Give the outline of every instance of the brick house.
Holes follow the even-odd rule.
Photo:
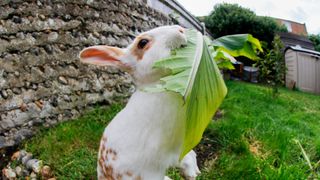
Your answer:
[[[282,42],[284,43],[285,47],[289,47],[298,45],[306,49],[314,50],[314,46],[312,42],[309,40],[307,36],[308,36],[306,25],[305,23],[300,23],[288,20],[278,18],[274,18],[279,25],[283,25],[287,28],[288,32],[289,33],[278,33],[281,38]]]
[[[277,18],[274,19],[276,20],[278,24],[283,25],[287,28],[288,32],[294,34],[299,35],[306,36],[308,35],[306,27],[306,25],[307,24],[303,23],[304,24],[288,20]]]

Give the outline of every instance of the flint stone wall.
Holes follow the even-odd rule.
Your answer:
[[[50,126],[62,121],[74,118],[80,115],[85,107],[99,103],[110,103],[123,100],[134,90],[128,75],[114,68],[99,68],[82,64],[78,60],[77,56],[81,49],[90,45],[105,44],[123,47],[129,44],[135,35],[152,28],[173,23],[172,19],[154,10],[146,5],[146,1],[132,0],[21,0],[0,0],[0,149],[17,144],[27,137],[32,136],[40,126]]]

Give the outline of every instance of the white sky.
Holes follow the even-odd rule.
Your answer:
[[[190,12],[194,15],[199,16],[208,15],[212,11],[215,4],[224,2],[231,3],[236,3],[243,7],[248,8],[254,11],[258,15],[275,17],[295,21],[301,23],[306,23],[308,33],[316,34],[320,33],[320,0],[176,0],[181,4]]]

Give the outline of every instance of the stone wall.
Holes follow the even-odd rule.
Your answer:
[[[77,117],[86,107],[99,103],[110,103],[120,101],[133,91],[133,86],[128,75],[114,68],[99,68],[79,63],[77,56],[80,50],[89,45],[105,44],[123,47],[129,44],[135,35],[141,32],[161,25],[172,24],[172,20],[167,16],[156,11],[145,5],[145,1],[131,0],[13,0],[0,0],[0,148],[11,146],[32,135],[39,126],[50,126],[62,121]]]

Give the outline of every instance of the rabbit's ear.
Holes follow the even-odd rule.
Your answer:
[[[115,66],[121,68],[126,68],[125,64],[124,64],[120,61],[120,57],[124,55],[124,51],[122,49],[115,47],[99,45],[100,46],[92,46],[84,49],[80,52],[79,57],[81,61],[81,62],[91,64],[102,66]]]

